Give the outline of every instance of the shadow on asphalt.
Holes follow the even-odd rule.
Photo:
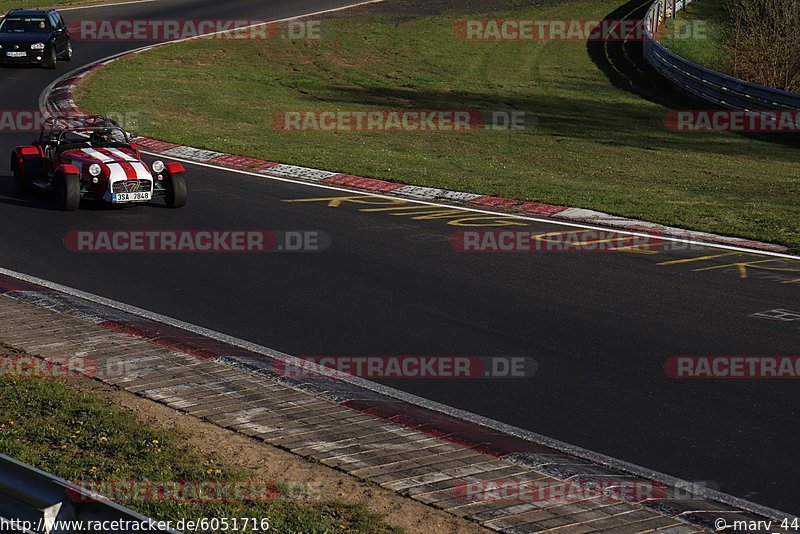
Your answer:
[[[47,192],[35,190],[19,192],[13,175],[0,176],[0,205],[15,206],[48,211],[61,211],[57,208],[53,195]],[[104,202],[89,200],[82,200],[79,209],[83,211],[121,211],[145,207],[147,208],[168,209],[164,203],[157,200],[139,205],[126,206],[110,205]]]
[[[44,193],[33,191],[19,192],[13,175],[0,176],[0,205],[21,206],[36,209],[51,210],[55,210],[55,204],[51,196]]]

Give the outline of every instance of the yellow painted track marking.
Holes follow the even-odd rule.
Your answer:
[[[756,266],[759,264],[777,261],[781,260],[771,260],[763,260],[747,262],[738,262],[694,269],[693,271],[697,272],[711,270],[727,268],[736,267],[741,278],[748,278],[747,268],[749,267],[760,268]]]
[[[694,257],[676,260],[672,260],[661,262],[656,265],[661,266],[668,266],[681,264],[699,261],[705,261],[717,258],[741,254],[737,252],[730,252],[728,253],[724,253],[712,255]]]

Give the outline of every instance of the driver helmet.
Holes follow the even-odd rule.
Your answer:
[[[91,142],[94,144],[101,144],[115,142],[125,142],[124,135],[120,130],[109,129],[94,130],[91,135]]]
[[[113,129],[112,131],[111,129],[110,136],[112,141],[118,143],[125,143],[126,141],[125,135],[121,130],[117,129]]]
[[[107,143],[111,141],[111,131],[103,129],[104,130],[96,130],[92,132],[91,137],[91,144],[100,144]]]

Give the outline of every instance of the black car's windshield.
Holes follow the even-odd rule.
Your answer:
[[[51,32],[51,26],[46,17],[31,16],[29,17],[6,17],[0,24],[0,33],[40,33],[45,34]]]

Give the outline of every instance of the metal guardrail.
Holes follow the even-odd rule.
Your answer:
[[[794,111],[800,109],[800,94],[785,91],[738,79],[709,69],[680,57],[659,43],[655,37],[661,25],[667,17],[674,17],[676,12],[683,9],[693,0],[656,0],[649,9],[645,18],[645,26],[643,48],[644,57],[661,75],[686,92],[722,107],[741,110],[789,110]]]
[[[86,490],[0,453],[0,532],[19,532],[27,534],[71,534],[82,530],[66,527],[62,522],[100,522],[104,521],[121,526],[148,523],[152,521],[146,517],[105,499],[99,500]],[[120,528],[112,531],[124,533],[142,533],[144,529],[132,527],[127,529]],[[148,532],[166,532],[180,534],[174,530],[159,530],[154,528]]]

